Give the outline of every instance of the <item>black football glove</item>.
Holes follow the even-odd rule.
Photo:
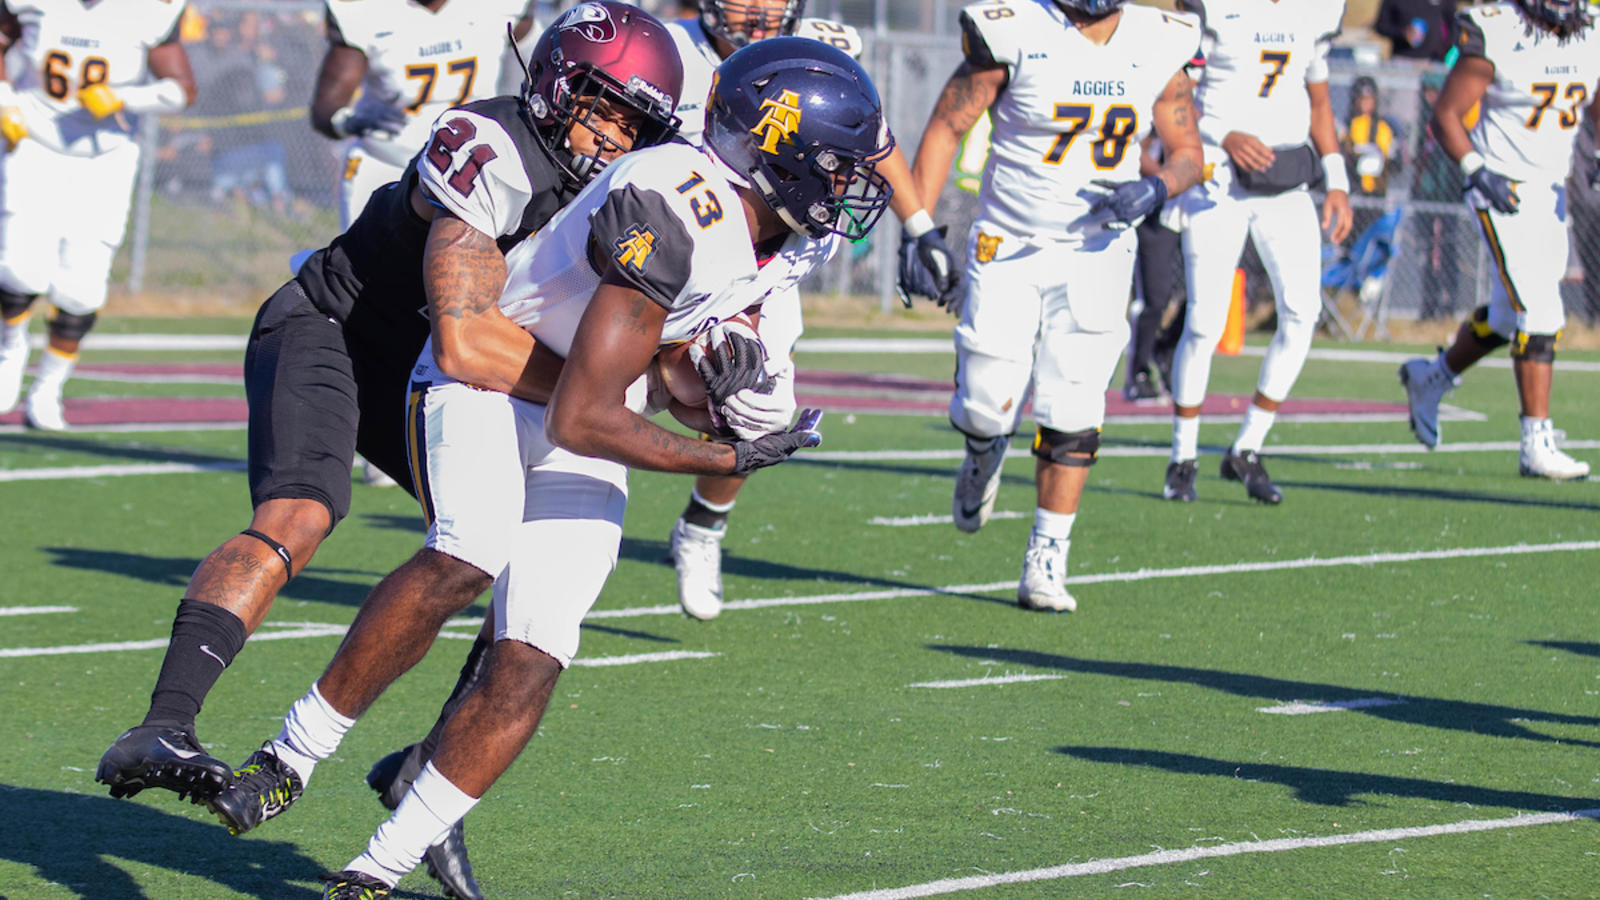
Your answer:
[[[1116,230],[1130,227],[1162,206],[1168,196],[1166,184],[1159,176],[1151,175],[1132,182],[1116,182],[1104,180],[1094,180],[1095,185],[1108,189],[1109,193],[1094,202],[1090,210],[1091,215],[1107,213],[1113,218],[1105,227]]]
[[[770,390],[770,380],[765,368],[766,354],[765,348],[759,340],[734,330],[725,331],[723,340],[716,342],[710,351],[695,361],[696,370],[706,385],[708,398],[712,409],[720,408],[731,397],[743,389]]]
[[[407,125],[407,117],[404,111],[396,107],[385,105],[372,105],[359,108],[349,108],[348,114],[343,111],[334,115],[332,123],[334,130],[342,136],[357,137],[375,133],[398,135]]]
[[[1515,183],[1504,176],[1491,171],[1485,166],[1480,166],[1466,175],[1465,192],[1469,197],[1475,194],[1495,210],[1503,214],[1513,214],[1518,211],[1519,201],[1515,194]]]
[[[736,454],[735,467],[731,475],[742,476],[755,470],[783,462],[800,449],[819,446],[823,438],[818,428],[824,412],[819,409],[802,410],[796,422],[789,430],[768,434],[751,441],[737,441],[733,445]]]
[[[907,308],[911,308],[913,295],[923,296],[954,312],[958,311],[962,280],[960,271],[956,268],[953,256],[945,241],[947,226],[941,226],[924,233],[920,238],[913,238],[903,230],[899,249],[897,290],[902,301]]]

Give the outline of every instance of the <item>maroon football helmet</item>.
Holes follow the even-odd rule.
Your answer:
[[[521,91],[524,108],[543,147],[576,185],[587,183],[604,165],[607,152],[627,150],[601,132],[596,124],[596,104],[589,98],[604,99],[613,107],[639,114],[632,149],[665,143],[675,137],[679,121],[674,114],[683,83],[682,64],[674,41],[662,23],[642,9],[614,0],[589,0],[562,14],[539,38],[526,65],[527,78]],[[594,133],[600,146],[594,154],[575,154],[567,137],[573,123]]]

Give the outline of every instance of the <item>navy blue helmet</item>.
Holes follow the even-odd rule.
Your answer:
[[[833,232],[853,240],[867,235],[886,207],[893,190],[875,167],[894,150],[878,93],[864,70],[847,54],[819,41],[801,37],[775,37],[750,44],[728,57],[717,70],[707,107],[704,142],[727,164],[746,178],[793,231],[816,239]]]
[[[1591,17],[1586,0],[1516,0],[1517,4],[1529,18],[1545,25],[1564,38],[1591,25]]]
[[[1126,0],[1054,0],[1060,6],[1076,10],[1091,16],[1102,16],[1114,11],[1123,5]]]
[[[764,7],[751,3],[734,3],[723,0],[700,0],[700,19],[705,32],[725,40],[735,48],[742,48],[751,42],[747,24],[743,27],[747,30],[736,30],[729,25],[729,12],[743,13],[743,22],[748,23],[752,18],[759,17],[768,24],[766,30],[781,35],[792,35],[804,10],[805,0],[787,0],[782,10],[769,12]]]

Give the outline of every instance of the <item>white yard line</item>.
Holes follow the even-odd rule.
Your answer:
[[[1066,582],[1071,585],[1270,572],[1309,569],[1554,553],[1600,551],[1600,541],[1573,542],[1367,554],[1322,558],[1308,558],[1161,569],[1146,569],[1069,577]],[[726,610],[734,611],[946,595],[956,595],[1014,590],[1015,578],[991,583],[894,589],[732,601],[723,605]],[[0,648],[0,658],[155,649],[166,647],[166,638],[154,640],[37,648]],[[258,632],[251,641],[274,640],[342,634],[345,626],[310,623],[275,623],[286,631]],[[585,620],[600,620],[683,615],[677,604],[590,611]],[[476,620],[464,619],[451,621],[450,627],[472,627]],[[456,633],[447,636],[465,638],[471,635]]]
[[[114,334],[95,332],[85,337],[81,345],[84,350],[165,351],[244,351],[249,335],[159,334]],[[47,335],[40,333],[30,336],[29,344],[34,350],[45,347]]]
[[[0,607],[0,616],[18,616],[25,615],[78,612],[77,608],[69,606],[18,606],[14,607]]]
[[[228,461],[202,464],[178,463],[159,463],[61,467],[30,469],[0,470],[0,482],[87,479],[149,475],[189,474],[225,471],[243,471],[247,465],[243,462]]]
[[[1325,702],[1317,701],[1313,702],[1299,701],[1276,706],[1256,708],[1259,713],[1280,715],[1303,715],[1400,705],[1405,704],[1404,700],[1374,697],[1340,701]]]
[[[909,688],[945,689],[1010,684],[1065,679],[1066,675],[1034,674],[1009,675],[946,681],[924,682],[908,684]]]
[[[177,422],[155,423],[121,423],[87,426],[72,426],[67,433],[71,435],[84,435],[126,433],[197,432],[228,431],[244,430],[247,426],[244,421],[237,422]],[[0,425],[0,434],[21,434],[31,432],[24,425]]]
[[[1419,838],[1571,823],[1600,818],[1600,808],[1571,812],[1518,815],[1499,819],[1472,819],[1438,825],[1374,830],[1347,834],[1241,842],[1170,850],[1020,871],[947,879],[902,887],[835,895],[824,900],[908,900],[977,890],[1003,885],[1039,882],[1225,857],[1361,844],[1385,843]]]

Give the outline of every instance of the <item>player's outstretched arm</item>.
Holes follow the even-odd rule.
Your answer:
[[[326,137],[337,140],[346,137],[347,133],[334,126],[334,115],[349,108],[366,73],[368,64],[366,56],[361,50],[347,45],[331,43],[321,62],[309,112],[311,127]]]
[[[567,361],[550,402],[546,424],[547,434],[555,444],[577,454],[614,460],[629,467],[661,471],[719,475],[733,472],[737,453],[731,445],[709,442],[662,428],[625,406],[627,388],[646,371],[658,348],[668,311],[608,268],[578,324]]]
[[[563,360],[536,344],[535,338],[500,312],[498,302],[506,277],[506,262],[495,240],[450,213],[436,210],[424,253],[423,276],[432,327],[434,360],[443,372],[458,381],[535,402],[547,403],[561,370]]]
[[[995,101],[1007,80],[1007,68],[1002,65],[979,67],[970,62],[963,62],[950,77],[942,91],[923,133],[912,169],[912,176],[919,198],[930,215],[934,214],[944,183],[950,176],[951,167],[964,136]]]
[[[1199,117],[1194,101],[1194,84],[1181,68],[1170,80],[1152,108],[1152,126],[1164,149],[1164,162],[1155,173],[1165,183],[1168,196],[1175,196],[1200,182],[1203,171],[1203,145],[1198,126]]]
[[[1311,106],[1310,139],[1321,159],[1326,185],[1326,195],[1323,204],[1321,226],[1334,244],[1342,243],[1348,235],[1353,225],[1353,213],[1348,197],[1349,183],[1327,82],[1309,82],[1306,86]]]

